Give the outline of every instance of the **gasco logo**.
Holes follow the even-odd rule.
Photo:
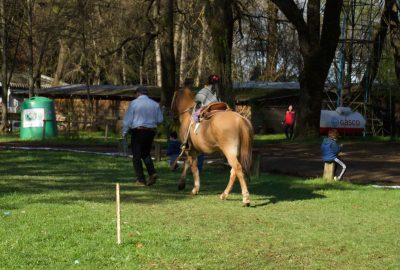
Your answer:
[[[361,124],[359,120],[349,120],[345,119],[347,120],[340,120],[340,125],[343,126],[360,126],[360,124]]]

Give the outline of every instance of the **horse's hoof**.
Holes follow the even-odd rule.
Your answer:
[[[187,184],[183,183],[179,183],[178,188],[178,190],[182,190],[185,189],[185,185]]]
[[[228,196],[228,194],[226,194],[225,192],[220,194],[220,199],[222,200],[226,200]]]
[[[250,202],[243,202],[243,207],[250,207]]]
[[[198,195],[199,191],[197,189],[193,189],[191,193],[193,194],[191,195]]]

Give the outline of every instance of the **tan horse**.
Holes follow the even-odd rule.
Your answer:
[[[185,135],[190,125],[189,136],[190,149],[186,153],[187,157],[183,171],[180,180],[179,189],[184,189],[186,182],[186,176],[188,168],[191,167],[194,180],[194,187],[191,194],[195,195],[199,193],[200,183],[200,179],[197,164],[197,157],[198,153],[210,154],[217,151],[223,152],[231,168],[229,182],[225,190],[220,196],[222,200],[226,199],[231,191],[236,177],[238,178],[241,186],[244,206],[250,206],[250,201],[249,194],[245,177],[249,172],[251,164],[251,159],[253,135],[253,131],[251,123],[245,118],[236,112],[230,111],[219,112],[208,120],[203,120],[195,132],[195,124],[191,123],[192,119],[192,113],[195,106],[194,95],[190,89],[186,88],[181,90],[176,90],[171,106],[171,111],[175,116],[179,116],[180,125],[179,134],[181,141],[184,141]]]

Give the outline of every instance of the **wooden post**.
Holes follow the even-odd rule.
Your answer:
[[[69,113],[67,116],[67,133],[66,131],[67,137],[69,137],[71,136],[71,117]]]
[[[335,171],[335,162],[325,162],[324,164],[324,168],[323,179],[329,180],[333,180]]]
[[[43,127],[42,136],[42,140],[46,139],[45,138],[45,133],[46,121],[44,118],[43,123]]]
[[[155,159],[157,162],[161,161],[161,143],[157,142],[155,142]]]
[[[121,244],[121,236],[120,219],[120,187],[119,183],[116,183],[116,203],[117,221],[117,244]]]
[[[257,179],[260,175],[260,170],[261,156],[261,152],[258,150],[253,150],[252,155],[252,162],[251,171],[251,175],[256,177]]]
[[[105,140],[109,139],[108,138],[108,123],[106,123],[105,130]]]

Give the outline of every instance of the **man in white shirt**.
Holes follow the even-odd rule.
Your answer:
[[[153,185],[156,181],[158,177],[150,154],[157,126],[159,124],[163,121],[163,116],[159,104],[148,97],[148,89],[144,86],[140,86],[136,91],[137,98],[131,102],[123,120],[122,136],[126,137],[129,132],[131,133],[131,143],[133,159],[133,165],[136,175],[136,185],[146,185],[146,181],[143,169],[142,159],[146,167],[149,177],[148,186]]]

